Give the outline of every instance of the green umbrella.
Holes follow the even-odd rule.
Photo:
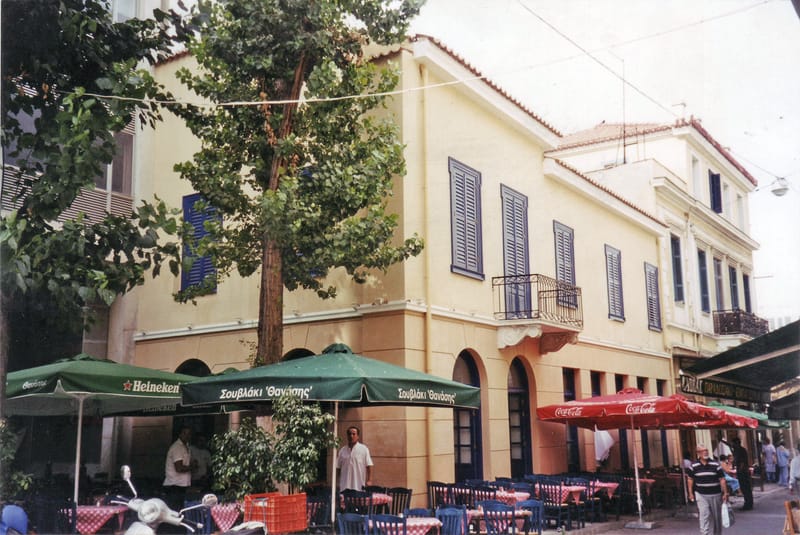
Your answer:
[[[220,376],[201,378],[181,386],[183,405],[249,402],[269,402],[288,392],[308,401],[329,401],[334,403],[334,434],[337,434],[338,404],[420,406],[477,409],[480,404],[480,389],[472,386],[354,354],[346,344],[333,344],[325,349],[322,354],[290,360]],[[332,516],[335,509],[335,461],[332,468]]]
[[[50,364],[8,373],[6,387],[5,412],[9,415],[62,415],[77,414],[78,418],[76,446],[74,497],[77,504],[83,415],[104,416],[122,412],[159,407],[180,401],[179,385],[196,377],[123,364],[108,360],[97,359],[83,353],[71,358],[58,360]]]
[[[715,401],[713,401],[707,404],[712,407],[719,408],[730,413],[748,417],[758,420],[759,428],[785,428],[789,427],[788,421],[769,419],[768,415],[736,407],[725,405]]]

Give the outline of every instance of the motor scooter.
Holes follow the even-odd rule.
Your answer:
[[[128,485],[133,493],[133,498],[128,499],[121,496],[117,496],[109,502],[116,504],[125,505],[130,509],[137,512],[138,520],[132,523],[123,535],[155,535],[158,527],[161,523],[166,523],[174,526],[183,527],[193,532],[204,527],[201,523],[194,522],[185,518],[184,513],[189,510],[201,507],[211,507],[217,503],[217,497],[213,494],[205,494],[199,504],[176,511],[172,510],[162,499],[156,498],[143,499],[139,497],[131,479],[131,471],[129,466],[125,465],[121,467],[121,477]]]

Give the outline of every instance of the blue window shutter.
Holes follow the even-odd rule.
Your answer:
[[[748,274],[743,274],[742,276],[745,307],[745,311],[751,313],[752,311],[752,305],[750,293],[750,278]]]
[[[202,199],[201,194],[193,194],[184,197],[182,202],[184,218],[192,227],[194,239],[198,240],[207,235],[204,223],[214,218],[218,217],[216,209],[207,205],[202,209],[195,204]],[[181,291],[193,286],[201,284],[207,276],[213,274],[215,270],[210,257],[206,256],[199,257],[195,255],[189,243],[184,243],[183,254],[185,258],[194,258],[191,268],[187,270],[182,270],[181,277]]]
[[[722,263],[721,259],[713,258],[714,281],[715,285],[716,301],[716,310],[720,311],[724,309],[723,282]]]
[[[731,310],[739,310],[738,280],[737,270],[733,267],[729,265],[729,282],[731,297]]]
[[[709,170],[709,182],[710,202],[710,206],[713,211],[717,213],[722,213],[722,205],[721,184],[720,173],[714,173]]]
[[[674,301],[679,302],[684,301],[684,292],[682,276],[682,259],[680,238],[672,234],[671,241],[672,269],[673,281]]]
[[[451,192],[451,238],[452,248],[451,271],[483,280],[482,250],[481,199],[481,176],[479,172],[449,157],[449,165]]]
[[[624,307],[622,285],[621,262],[621,251],[609,245],[605,245],[608,297],[608,313],[610,318],[619,319],[624,320]]]
[[[501,184],[503,235],[504,273],[506,277],[525,276],[518,281],[507,281],[505,287],[506,309],[506,318],[515,317],[529,317],[531,309],[531,302],[529,274],[528,233],[527,208],[528,204],[527,197],[520,193]]]
[[[707,268],[706,253],[702,250],[698,250],[699,283],[700,287],[701,309],[703,312],[710,313],[710,299],[708,275]]]
[[[553,221],[554,229],[556,261],[556,280],[575,286],[574,241],[574,233],[573,229],[556,221]]]
[[[644,266],[645,270],[646,297],[647,303],[648,329],[661,331],[660,299],[659,296],[658,273],[658,268],[651,264],[645,262]]]

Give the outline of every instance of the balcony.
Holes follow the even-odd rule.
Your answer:
[[[769,330],[768,321],[759,317],[754,314],[739,309],[731,310],[717,311],[713,312],[714,329],[714,333],[720,335],[746,335],[754,338],[766,334]]]
[[[540,352],[545,353],[559,350],[567,343],[576,343],[578,334],[583,328],[581,289],[542,274],[525,274],[492,278],[493,297],[495,304],[494,317],[502,322],[498,329],[498,348],[516,345],[525,338],[539,338]]]

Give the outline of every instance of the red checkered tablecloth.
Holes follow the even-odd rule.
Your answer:
[[[235,524],[239,517],[241,512],[241,507],[239,503],[222,503],[211,506],[211,515],[216,525],[220,531],[225,532],[227,531]]]
[[[608,497],[611,498],[618,487],[620,483],[614,482],[604,482],[598,481],[594,483],[595,489],[605,491]]]
[[[439,530],[443,524],[438,519],[431,517],[411,517],[406,519],[407,527],[407,535],[425,535],[433,529]]]
[[[121,529],[124,519],[124,513],[128,510],[128,506],[118,505],[109,505],[103,506],[87,505],[77,507],[77,512],[76,525],[77,531],[83,535],[92,535],[95,533],[112,518],[116,515],[118,516],[118,529]]]
[[[526,500],[530,497],[529,493],[521,491],[512,491],[498,490],[496,494],[496,499],[505,503],[509,505],[514,505],[520,501]]]

